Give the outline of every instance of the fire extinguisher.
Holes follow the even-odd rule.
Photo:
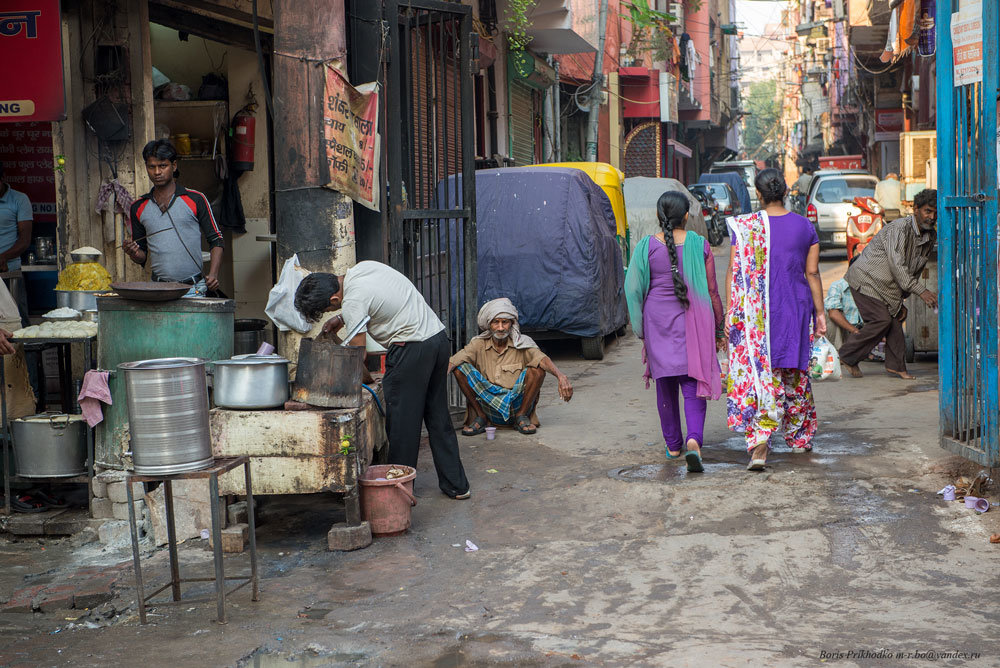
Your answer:
[[[244,107],[235,116],[231,127],[232,147],[231,169],[240,172],[250,171],[254,170],[255,132],[255,118],[248,109]]]

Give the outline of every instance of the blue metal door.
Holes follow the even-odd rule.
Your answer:
[[[940,423],[942,447],[983,465],[994,467],[1000,465],[998,414],[998,220],[997,106],[1000,21],[1000,8],[995,0],[982,1],[983,82],[954,86],[951,14],[958,9],[959,0],[938,0],[936,21],[938,42],[937,57],[938,205],[940,304]]]

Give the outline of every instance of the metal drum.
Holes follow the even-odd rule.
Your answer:
[[[134,470],[138,475],[168,475],[202,469],[213,463],[209,423],[209,409],[205,360],[200,358],[182,358],[178,357],[122,363],[117,366],[123,376],[127,398],[127,406]]]

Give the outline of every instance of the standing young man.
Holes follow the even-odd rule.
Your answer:
[[[160,139],[146,144],[142,152],[148,176],[153,184],[152,190],[133,203],[130,212],[132,238],[123,245],[124,251],[134,262],[143,266],[150,260],[154,281],[183,283],[193,286],[186,296],[205,296],[208,291],[216,291],[219,286],[218,276],[223,256],[224,243],[207,199],[201,192],[185,188],[176,182],[177,164],[177,151],[168,140]],[[203,234],[210,248],[210,263],[208,273],[204,275],[201,254],[201,240]]]
[[[295,292],[295,307],[307,319],[316,323],[324,312],[341,310],[341,314],[324,324],[324,332],[333,332],[345,327],[351,332],[367,315],[371,318],[364,329],[348,343],[364,348],[366,332],[387,350],[385,375],[382,382],[386,401],[386,419],[390,462],[416,468],[422,423],[426,426],[440,489],[451,498],[466,499],[471,496],[469,483],[460,458],[458,443],[448,407],[447,373],[451,348],[444,326],[419,292],[404,275],[384,264],[373,261],[364,261],[347,270],[344,276],[316,272],[304,278]]]

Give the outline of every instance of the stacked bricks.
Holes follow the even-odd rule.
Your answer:
[[[105,545],[121,547],[129,541],[129,517],[128,498],[125,480],[127,474],[123,471],[107,470],[94,477],[91,488],[93,496],[92,509],[94,519],[108,519],[99,532],[100,539]],[[133,483],[133,495],[135,515],[140,537],[144,537],[147,520],[144,497],[145,492],[142,483]]]

